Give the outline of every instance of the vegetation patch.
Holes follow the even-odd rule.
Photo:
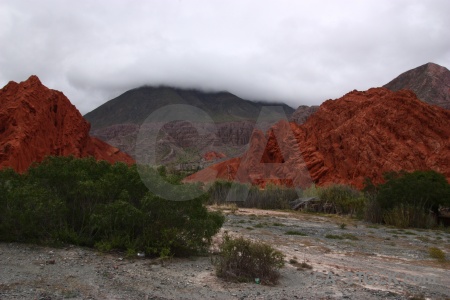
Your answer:
[[[237,282],[253,282],[257,277],[262,284],[272,285],[277,283],[280,276],[279,269],[284,266],[284,256],[280,251],[276,250],[269,245],[261,242],[256,242],[240,237],[231,237],[226,233],[221,244],[219,246],[220,255],[212,261],[216,268],[216,273],[218,277]]]
[[[71,244],[94,247],[102,251],[119,250],[129,253],[145,252],[147,256],[185,256],[198,253],[206,252],[214,235],[218,232],[224,221],[224,217],[218,212],[208,212],[205,205],[208,200],[207,194],[188,201],[169,201],[150,193],[142,182],[135,166],[129,166],[123,163],[110,164],[104,161],[98,161],[93,158],[55,157],[47,157],[42,163],[33,165],[26,174],[18,174],[9,169],[0,171],[0,241],[48,244]],[[184,185],[182,193],[196,192],[198,188],[194,185]],[[150,170],[156,178],[159,170]]]
[[[444,261],[446,258],[445,252],[444,252],[440,249],[436,247],[431,247],[428,249],[429,255],[430,257],[434,259],[441,260],[439,261]]]
[[[352,234],[346,234],[338,235],[328,234],[324,236],[326,237],[324,238],[333,239],[339,239],[341,240],[345,239],[354,240],[359,240],[359,238]]]
[[[308,235],[300,231],[289,230],[291,231],[287,231],[286,230],[285,235],[295,235],[302,236],[306,236]]]
[[[365,188],[366,192],[370,195],[370,200],[366,208],[366,220],[373,222],[383,222],[388,225],[392,225],[396,227],[403,228],[411,227],[418,228],[431,228],[436,227],[436,219],[428,212],[433,211],[437,216],[439,206],[450,206],[450,185],[447,181],[444,175],[433,171],[416,171],[411,173],[405,172],[392,172],[384,174],[385,183],[375,186],[368,181]]]

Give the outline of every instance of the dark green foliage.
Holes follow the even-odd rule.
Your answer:
[[[385,178],[386,182],[376,187],[375,202],[371,204],[374,208],[369,218],[366,212],[366,219],[370,221],[374,220],[379,221],[381,218],[384,223],[400,227],[417,227],[428,228],[434,226],[435,220],[430,214],[430,210],[437,213],[439,206],[450,206],[450,186],[443,175],[434,171],[416,171],[411,173],[403,172],[397,173],[393,172],[385,174]]]
[[[404,172],[396,173],[389,173],[385,175],[386,182],[378,186],[378,190],[377,199],[380,205],[383,210],[388,210],[393,208],[400,204],[404,204],[411,205],[415,207],[423,207],[429,209],[437,210],[439,205],[450,206],[450,187],[444,175],[433,171],[416,171],[411,173]]]
[[[262,284],[276,284],[280,276],[279,269],[284,266],[284,256],[281,252],[276,250],[269,245],[261,242],[255,242],[241,237],[235,238],[231,237],[225,233],[224,239],[220,247],[220,256],[214,263],[216,267],[216,271],[218,276],[227,280],[242,282],[249,282],[253,281],[258,277]]]
[[[145,224],[143,233],[144,241],[140,246],[149,253],[159,254],[169,246],[172,254],[179,255],[188,255],[204,251],[211,241],[212,236],[216,234],[224,222],[224,218],[219,212],[208,212],[204,204],[207,200],[207,196],[199,197],[193,200],[185,201],[168,201],[149,194],[142,200],[142,211],[145,215],[144,222]]]
[[[111,164],[91,158],[77,159],[70,157],[48,157],[42,163],[32,166],[26,174],[20,175],[11,170],[0,170],[0,240],[5,241],[48,243],[71,243],[79,245],[94,246],[102,250],[121,249],[129,252],[146,251],[148,255],[185,255],[197,253],[204,250],[211,243],[211,238],[220,228],[224,221],[223,216],[217,213],[209,213],[204,205],[207,200],[207,195],[188,201],[168,201],[151,194],[141,180],[135,166],[130,167],[122,163]],[[195,192],[196,186],[185,186],[183,193]]]

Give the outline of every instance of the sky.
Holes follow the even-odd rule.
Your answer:
[[[213,91],[228,91],[245,99],[284,102],[295,108],[301,105],[317,105],[328,99],[335,99],[354,89],[361,90],[384,85],[401,73],[429,62],[433,62],[445,67],[450,68],[450,0],[347,0],[343,1],[307,0],[135,0],[81,1],[51,0],[0,0],[0,87],[12,80],[18,82],[26,80],[30,75],[37,75],[45,86],[62,91],[83,114],[130,89],[145,85],[164,85]]]

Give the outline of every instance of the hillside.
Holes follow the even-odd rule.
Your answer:
[[[268,181],[289,185],[304,186],[312,182],[318,185],[337,183],[353,185],[362,188],[365,178],[371,178],[376,184],[382,181],[383,173],[392,171],[434,170],[443,173],[450,181],[450,111],[420,101],[412,92],[404,90],[396,92],[383,88],[374,88],[364,92],[353,91],[336,100],[328,100],[321,105],[318,111],[303,124],[280,122],[266,133],[255,132],[251,140],[249,149],[243,156],[216,164],[189,177],[184,181],[212,181],[217,173],[218,178],[230,179],[262,185]]]
[[[443,108],[450,109],[450,71],[445,67],[432,63],[428,63],[403,73],[385,85],[383,86],[393,91],[404,89],[412,90],[417,96],[421,100],[425,102],[443,107]]]
[[[162,128],[161,137],[158,144],[158,157],[161,163],[168,164],[193,163],[197,165],[201,163],[205,154],[209,152],[221,152],[228,156],[243,153],[243,149],[249,141],[262,107],[267,106],[282,106],[284,113],[273,117],[277,119],[288,117],[293,113],[294,109],[282,103],[276,103],[254,102],[242,99],[228,92],[219,92],[211,93],[194,90],[186,90],[168,87],[141,87],[127,92],[111,100],[84,116],[92,125],[91,134],[117,147],[135,157],[138,134],[144,135],[154,127],[161,124],[142,124],[152,112],[171,104],[184,104],[199,108],[208,114],[215,123],[207,124],[200,122],[195,125],[204,128],[209,134],[199,141],[195,128],[187,122],[179,122],[168,124]],[[144,141],[138,146],[145,149],[150,142]],[[185,151],[188,146],[189,152]]]
[[[283,106],[286,115],[289,116],[293,113],[294,109],[285,104],[279,103],[272,103],[254,102],[242,99],[228,92],[217,92],[211,93],[194,90],[189,90],[167,87],[141,87],[126,92],[95,109],[84,116],[91,124],[93,131],[110,126],[120,124],[140,124],[154,111],[169,104],[185,104],[197,107],[205,111],[217,123],[234,121],[255,120],[258,116],[262,106]]]
[[[10,167],[19,172],[25,171],[34,162],[39,162],[47,155],[84,157],[92,156],[100,160],[106,160],[110,162],[122,161],[128,163],[135,162],[131,157],[115,148],[100,140],[89,136],[90,125],[79,112],[61,92],[49,89],[42,84],[37,76],[31,76],[28,80],[18,83],[12,81],[0,90],[0,168]]]

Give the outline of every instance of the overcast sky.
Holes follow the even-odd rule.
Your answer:
[[[129,89],[144,85],[169,85],[210,90],[226,90],[246,99],[281,101],[292,106],[318,104],[329,98],[337,98],[354,89],[362,90],[385,84],[403,72],[431,61],[450,68],[450,0],[309,1],[247,0],[202,0],[94,1],[0,0],[0,85],[4,86],[10,80],[23,81],[33,74],[38,75],[45,86],[63,91],[77,108],[84,114]]]

